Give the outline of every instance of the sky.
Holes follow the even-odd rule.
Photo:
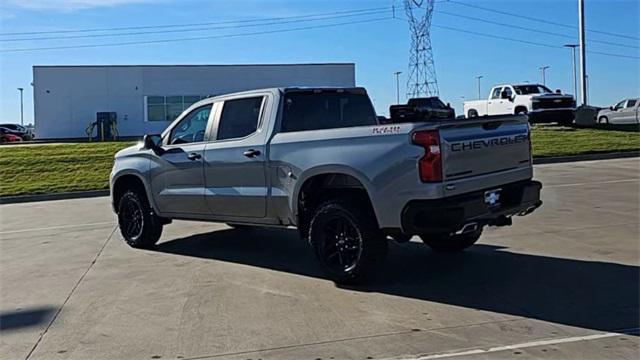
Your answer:
[[[25,124],[33,122],[32,65],[120,64],[219,64],[355,62],[357,85],[366,87],[379,114],[387,115],[389,105],[396,103],[396,81],[394,72],[400,71],[401,102],[405,101],[410,35],[401,0],[240,0],[228,1],[180,0],[3,0],[0,7],[0,122],[20,122],[19,86],[24,88]],[[478,98],[476,76],[482,75],[481,85],[482,97],[486,97],[491,86],[500,83],[541,82],[540,66],[546,66],[546,85],[573,94],[570,50],[561,45],[577,42],[577,0],[500,1],[488,0],[436,0],[431,39],[440,97],[461,112],[463,101]],[[585,0],[587,34],[586,51],[622,55],[626,58],[587,52],[586,62],[589,79],[589,103],[598,106],[608,106],[624,98],[640,96],[640,0]],[[109,32],[75,33],[53,33],[69,30],[178,24],[209,23],[219,21],[228,22],[213,29],[175,33],[143,34],[109,37],[8,41],[15,39],[105,34]],[[377,8],[368,15],[349,16],[313,21],[299,21],[306,18],[290,18],[286,24],[236,27],[240,25],[257,24],[252,20],[301,16]],[[173,42],[117,46],[14,52],[19,49],[165,40],[179,40]],[[127,32],[149,32],[176,28],[133,29]],[[339,23],[340,25],[282,32],[279,31]],[[40,32],[32,35],[10,35],[25,32]],[[193,37],[210,37],[198,40],[180,40]],[[241,33],[255,34],[224,38]],[[391,9],[395,4],[395,20]],[[520,15],[501,14],[496,11]]]

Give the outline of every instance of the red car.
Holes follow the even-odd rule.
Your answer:
[[[22,138],[13,134],[6,132],[4,128],[0,128],[0,143],[18,142],[22,141]]]

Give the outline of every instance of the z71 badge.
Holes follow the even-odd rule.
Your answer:
[[[376,127],[371,130],[374,135],[391,134],[399,133],[402,127],[398,126],[385,126],[381,127]]]

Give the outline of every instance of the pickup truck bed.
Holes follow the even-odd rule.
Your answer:
[[[380,125],[364,89],[325,89],[278,88],[253,91],[207,99],[193,105],[159,136],[146,136],[143,146],[126,149],[117,154],[111,177],[112,200],[125,240],[134,247],[154,246],[164,225],[175,219],[186,219],[225,222],[234,225],[297,227],[302,238],[308,239],[329,276],[337,282],[358,282],[371,275],[385,256],[387,237],[400,241],[417,234],[433,249],[445,251],[459,251],[473,244],[487,225],[510,225],[512,216],[528,214],[540,205],[540,183],[532,180],[529,129],[526,116],[503,116],[448,120],[439,122]],[[188,129],[197,125],[204,134],[189,136]],[[193,118],[207,110],[199,126]],[[238,127],[230,127],[227,122],[238,122]]]

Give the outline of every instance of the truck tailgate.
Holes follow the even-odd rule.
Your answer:
[[[443,180],[454,180],[486,174],[495,173],[530,166],[530,141],[528,120],[526,116],[491,116],[445,123],[439,128],[442,145]]]

